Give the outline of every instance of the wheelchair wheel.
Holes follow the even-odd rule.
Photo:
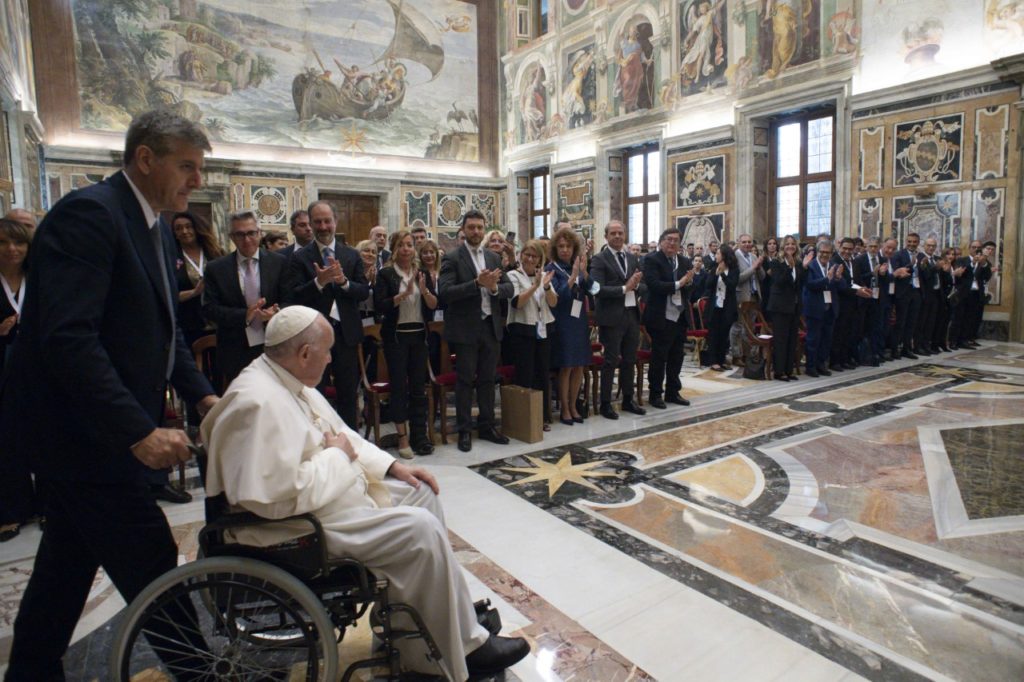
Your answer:
[[[160,672],[169,680],[203,680],[258,681],[303,679],[308,682],[337,679],[338,650],[333,626],[321,602],[307,586],[286,571],[257,560],[234,557],[206,558],[171,570],[146,588],[128,607],[114,637],[110,661],[113,678],[119,682],[127,682],[143,671]]]

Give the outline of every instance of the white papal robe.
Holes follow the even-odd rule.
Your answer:
[[[310,512],[318,517],[325,528],[329,555],[356,559],[390,581],[389,596],[392,601],[407,603],[419,611],[443,655],[442,668],[450,679],[463,680],[468,677],[464,656],[486,642],[489,633],[477,621],[468,586],[450,546],[439,500],[426,483],[416,488],[385,475],[395,459],[349,429],[320,393],[301,384],[293,375],[265,355],[255,360],[232,382],[228,390],[203,421],[201,430],[209,455],[206,489],[211,496],[224,492],[233,508],[247,510],[265,518],[280,518]],[[241,530],[235,534],[236,541],[261,546],[278,543],[309,532],[309,525],[300,522]],[[438,669],[428,662],[421,641],[400,641],[404,667],[436,674]],[[359,457],[353,462],[340,448],[323,448],[325,430],[347,435]]]

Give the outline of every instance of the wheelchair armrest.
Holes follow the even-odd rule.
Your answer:
[[[277,519],[262,517],[250,512],[233,512],[223,514],[200,529],[198,535],[198,543],[205,553],[209,553],[212,538],[215,545],[238,544],[224,542],[223,531],[249,527],[255,527],[294,521],[304,521],[310,525],[312,531],[309,535],[313,536],[317,551],[317,560],[321,574],[325,575],[330,572],[330,563],[328,558],[326,540],[322,524],[314,514],[308,513]],[[262,549],[272,550],[273,546]]]

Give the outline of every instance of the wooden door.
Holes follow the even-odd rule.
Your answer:
[[[370,230],[380,222],[380,200],[378,196],[370,195],[330,193],[321,193],[318,199],[329,202],[335,209],[337,217],[337,226],[336,231],[340,238],[347,244],[354,247],[361,241],[369,238]]]

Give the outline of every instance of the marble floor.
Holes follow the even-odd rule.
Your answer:
[[[507,680],[906,680],[1024,680],[1024,345],[986,342],[982,348],[786,383],[751,381],[685,366],[684,392],[694,404],[612,421],[597,417],[572,427],[555,425],[542,444],[478,444],[466,455],[449,444],[421,461],[439,478],[453,545],[476,598],[489,597],[501,612],[507,631],[528,638],[532,654],[508,673]],[[111,627],[124,603],[101,572],[65,663],[70,680],[101,680]],[[32,526],[0,549],[0,671],[10,646],[11,625],[40,533]],[[164,507],[180,544],[181,561],[193,558],[203,504]],[[348,653],[368,645],[355,637]]]

